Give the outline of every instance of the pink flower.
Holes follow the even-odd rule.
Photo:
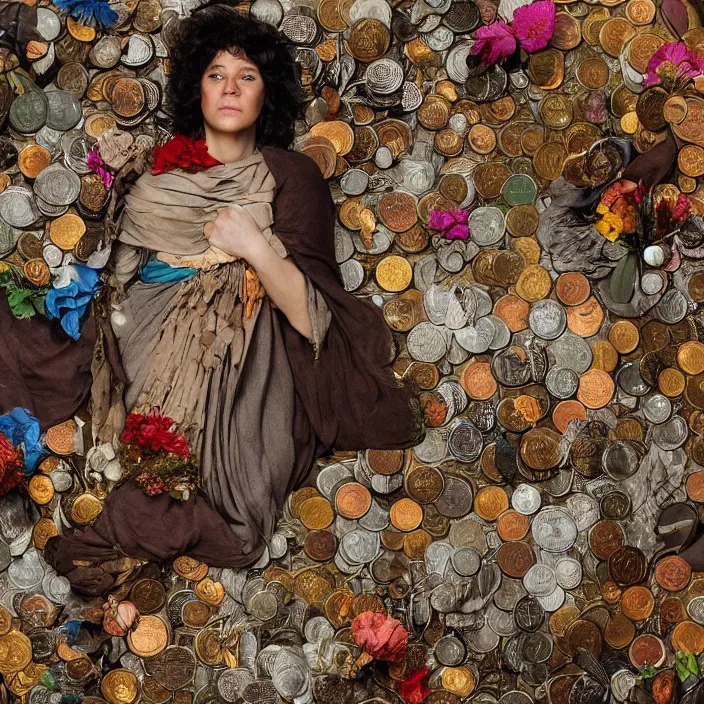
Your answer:
[[[648,64],[646,76],[644,80],[644,87],[663,83],[668,87],[672,87],[678,78],[687,80],[704,73],[704,60],[689,50],[685,42],[671,42],[660,47],[651,58]]]
[[[367,611],[358,615],[352,622],[352,636],[356,644],[364,649],[368,655],[375,659],[393,662],[399,662],[404,659],[408,640],[408,633],[399,621],[389,617],[382,613]]]
[[[108,170],[107,166],[100,156],[97,150],[94,148],[89,154],[86,161],[89,168],[94,172],[100,175],[106,188],[110,188],[113,181],[113,174]]]
[[[441,231],[445,238],[450,239],[461,239],[466,240],[469,236],[469,232],[467,226],[469,211],[461,209],[453,209],[449,211],[432,210],[430,214],[428,227],[431,229]]]
[[[531,53],[544,49],[552,37],[555,24],[555,6],[552,0],[540,0],[536,2],[516,9],[511,25],[513,31],[521,46],[526,52]]]
[[[499,63],[513,54],[517,47],[513,30],[504,22],[499,20],[491,24],[480,27],[474,35],[475,42],[472,48],[472,54],[480,56],[482,63],[487,64]]]

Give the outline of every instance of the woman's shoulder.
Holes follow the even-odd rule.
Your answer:
[[[324,185],[327,189],[327,185],[315,161],[303,153],[293,150],[275,146],[263,146],[260,150],[264,159],[276,182],[278,190],[288,185],[296,185],[299,189],[302,184],[309,186],[317,186]]]

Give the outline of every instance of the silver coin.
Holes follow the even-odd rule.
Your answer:
[[[339,550],[342,554],[343,558],[349,563],[359,565],[369,563],[376,557],[379,552],[380,546],[380,538],[378,533],[373,532],[362,529],[358,529],[350,532],[343,536],[340,541]]]
[[[49,7],[37,7],[36,12],[36,27],[43,40],[51,42],[60,36],[62,28],[61,20],[58,14]]]
[[[346,291],[351,292],[357,290],[363,283],[365,276],[364,268],[359,260],[351,259],[339,265],[339,270],[343,286]]]
[[[130,34],[127,46],[127,53],[122,55],[121,62],[125,65],[134,68],[144,66],[150,62],[154,57],[155,49],[153,41],[150,35],[146,34],[134,32]]]
[[[485,617],[487,625],[499,636],[505,638],[515,635],[518,631],[512,612],[502,610],[490,603],[485,612]]]
[[[476,426],[468,420],[464,419],[459,419],[454,422],[452,429],[448,438],[448,450],[452,456],[460,462],[472,462],[480,457],[483,447],[483,436]]]
[[[270,559],[278,559],[286,555],[288,548],[287,539],[283,533],[277,532],[272,537],[268,546]]]
[[[643,273],[640,282],[641,289],[645,295],[655,295],[661,292],[666,284],[666,280],[659,271],[647,271]]]
[[[495,651],[500,642],[500,638],[487,624],[477,630],[466,632],[466,641],[469,649],[478,654],[483,654]]]
[[[574,519],[578,531],[582,532],[588,528],[599,520],[599,508],[595,499],[587,494],[577,491],[566,498],[565,506]]]
[[[23,81],[24,92],[14,98],[9,111],[9,117],[10,125],[21,134],[34,134],[46,123],[48,112],[48,101],[45,93],[32,84],[30,88],[25,84],[31,81]]]
[[[73,475],[67,471],[53,471],[49,476],[56,492],[63,493],[70,490],[74,484]]]
[[[687,605],[687,612],[691,619],[700,625],[704,625],[704,596],[696,596],[689,601]]]
[[[548,347],[548,351],[554,360],[554,365],[571,369],[578,375],[582,374],[588,370],[591,365],[593,358],[591,347],[585,339],[574,334],[569,331],[566,331]]]
[[[445,480],[445,485],[442,493],[435,503],[437,511],[443,516],[450,518],[457,518],[465,516],[471,511],[473,499],[473,494],[472,489],[469,483],[458,477],[450,475],[446,475]]]
[[[650,391],[650,387],[643,379],[640,372],[640,360],[635,360],[623,364],[618,370],[616,374],[616,383],[627,395],[640,397],[645,395]]]
[[[364,80],[367,86],[372,92],[383,95],[389,95],[401,88],[404,78],[403,70],[400,64],[392,59],[384,57],[368,64],[364,74]]]
[[[554,569],[546,564],[538,563],[531,566],[523,578],[523,584],[527,592],[533,596],[546,596],[554,591],[558,585]]]
[[[280,25],[284,15],[283,7],[278,0],[255,0],[250,7],[250,14],[260,21],[265,22],[276,28]]]
[[[503,213],[499,208],[492,206],[480,206],[470,213],[468,223],[470,237],[475,243],[481,247],[486,247],[497,244],[504,238],[505,230],[505,218]]]
[[[275,595],[269,591],[263,590],[253,595],[249,600],[247,607],[250,614],[262,621],[267,621],[273,618],[277,614],[279,603]]]
[[[313,45],[319,33],[319,29],[314,19],[302,14],[285,15],[279,28],[280,31],[296,44],[303,45]]]
[[[34,190],[37,195],[52,205],[60,206],[69,205],[78,198],[81,188],[80,176],[58,163],[54,163],[42,170],[34,181]]]
[[[412,329],[409,333],[406,342],[409,354],[416,360],[422,362],[436,363],[445,355],[449,347],[449,342],[444,328],[439,327],[427,322],[421,322]]]
[[[351,168],[340,178],[340,187],[345,194],[349,196],[356,196],[360,195],[366,191],[369,183],[369,174],[365,171],[361,169]]]
[[[8,544],[1,540],[0,541],[0,571],[4,571],[9,566],[12,561],[12,556],[10,552],[10,548]]]
[[[494,604],[500,609],[504,611],[510,612],[513,618],[513,611],[518,601],[527,595],[526,591],[521,580],[504,577],[500,586],[493,596]]]
[[[448,455],[447,441],[449,436],[450,428],[427,428],[424,440],[413,448],[413,453],[419,462],[428,464],[432,464],[444,460]]]
[[[23,186],[8,186],[0,195],[0,216],[9,226],[17,228],[27,228],[36,222],[40,215],[33,198],[31,190]]]
[[[93,46],[89,54],[89,58],[92,63],[99,68],[106,69],[112,68],[118,64],[120,60],[122,49],[118,35],[107,35],[100,38]]]
[[[572,397],[577,391],[579,383],[579,375],[571,368],[559,366],[554,366],[549,369],[545,379],[545,385],[549,393],[556,398],[562,400]]]
[[[557,302],[549,299],[545,299],[536,302],[531,307],[529,315],[529,325],[531,330],[539,337],[546,340],[555,340],[566,330],[567,318],[564,308]]]
[[[526,635],[521,652],[525,661],[535,664],[546,662],[552,654],[554,646],[554,641],[550,634],[540,631]]]
[[[510,347],[495,354],[491,363],[491,369],[493,374],[496,379],[502,386],[511,387],[519,387],[529,383],[532,373],[532,369],[531,360],[527,350],[523,347],[518,345],[511,345]]]
[[[333,490],[337,490],[342,483],[352,481],[353,477],[351,469],[344,464],[340,463],[335,463],[322,468],[316,478],[316,485],[321,494],[327,499],[332,500],[334,495]]]
[[[452,635],[448,635],[440,638],[436,643],[434,649],[434,654],[437,661],[442,665],[449,667],[453,667],[461,664],[464,660],[466,656],[466,648],[463,642],[458,638]]]
[[[660,393],[654,393],[645,398],[641,404],[641,409],[645,418],[651,423],[658,424],[665,422],[670,416],[672,412],[672,403],[667,397]]]
[[[652,432],[652,441],[663,450],[667,451],[671,451],[683,446],[689,436],[689,430],[687,422],[680,415],[673,415],[669,420],[659,425],[654,426]]]
[[[305,623],[304,633],[306,640],[311,643],[319,643],[326,639],[332,639],[335,633],[335,630],[328,620],[322,616],[316,616],[310,619]]]
[[[511,504],[513,509],[522,514],[527,516],[536,513],[540,508],[542,502],[541,493],[533,486],[525,483],[521,483],[516,487],[511,497]]]
[[[460,84],[464,83],[469,76],[469,72],[467,64],[467,59],[471,56],[472,42],[457,42],[448,53],[445,62],[445,68],[450,79],[454,82]]]
[[[493,315],[488,315],[485,319],[491,322],[495,329],[495,333],[489,346],[489,350],[499,350],[507,347],[511,339],[511,331],[503,320]]]
[[[528,595],[519,600],[516,604],[513,610],[513,614],[516,624],[521,631],[533,632],[539,629],[544,622],[545,618],[545,611],[535,597]]]
[[[629,670],[625,669],[620,669],[613,674],[610,680],[611,692],[615,700],[619,702],[628,702],[631,690],[637,685],[637,678],[635,674]]]
[[[359,520],[359,526],[367,530],[379,532],[386,529],[390,523],[389,512],[381,507],[373,497],[370,508],[366,514],[361,518]]]
[[[432,32],[425,33],[423,38],[425,42],[433,51],[440,52],[446,51],[448,49],[452,46],[455,39],[454,33],[447,27],[443,26],[439,26],[430,31]],[[440,16],[436,15],[439,21],[441,20]]]
[[[444,577],[445,572],[450,560],[453,550],[452,546],[448,543],[441,541],[435,541],[426,547],[425,556],[425,561],[428,573],[434,572]]]
[[[278,704],[279,700],[279,695],[272,681],[268,680],[254,680],[246,685],[242,691],[241,696],[244,701],[248,704]]]
[[[575,589],[582,583],[582,565],[578,560],[568,557],[563,557],[555,564],[555,569],[557,584],[562,588],[568,590]]]
[[[19,238],[22,233],[21,229],[14,228],[2,219],[0,219],[0,257],[3,257],[11,253],[14,249]]]
[[[453,333],[459,345],[472,354],[482,354],[488,350],[496,334],[496,328],[491,320],[487,317],[483,317],[476,321],[475,326],[468,326],[454,331]]]
[[[451,557],[452,565],[454,569],[460,576],[467,577],[473,576],[479,571],[481,564],[481,556],[474,548],[468,547],[461,547],[455,549]]]
[[[20,589],[28,590],[38,585],[41,581],[44,575],[44,570],[41,558],[38,553],[37,549],[32,547],[26,550],[22,556],[12,561],[7,570],[8,577],[13,585]]]
[[[664,323],[673,324],[680,322],[687,315],[688,309],[688,304],[686,296],[676,288],[670,288],[662,297],[656,306],[655,310],[658,316]]]
[[[245,668],[239,667],[223,670],[218,678],[216,686],[219,695],[228,704],[236,704],[242,691],[250,682],[254,681],[254,676]]]
[[[82,107],[80,102],[72,93],[67,90],[54,90],[46,92],[48,103],[48,112],[46,122],[46,126],[57,131],[68,131],[75,127],[80,121],[82,117]]]
[[[46,202],[45,200],[35,195],[35,203],[39,212],[49,218],[56,218],[68,212],[69,205],[56,206]],[[62,257],[63,259],[63,252]]]
[[[482,527],[479,522],[470,518],[466,518],[451,523],[448,540],[452,546],[456,548],[465,547],[472,547],[481,555],[485,554],[487,547],[486,536]]]
[[[79,174],[86,174],[91,173],[91,169],[87,164],[87,159],[96,141],[95,139],[84,134],[81,130],[76,129],[64,134],[62,138],[62,148],[64,152],[64,164],[66,168]]]
[[[605,474],[616,481],[622,481],[633,475],[638,469],[640,461],[640,456],[633,443],[627,440],[620,440],[608,444],[602,456],[602,467]]]
[[[564,590],[559,584],[551,594],[544,596],[538,596],[537,599],[543,609],[547,612],[552,613],[558,610],[564,603],[566,595]]]
[[[548,507],[543,509],[534,517],[531,527],[532,536],[537,545],[546,551],[558,553],[567,551],[573,546],[577,538],[578,530],[573,518],[567,511],[558,507]]]

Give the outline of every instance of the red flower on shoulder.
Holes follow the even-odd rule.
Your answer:
[[[222,164],[221,162],[211,156],[208,152],[205,140],[194,140],[184,135],[177,134],[162,146],[155,146],[152,152],[154,160],[152,170],[153,175],[165,173],[175,168],[179,168],[191,172],[198,171]]]

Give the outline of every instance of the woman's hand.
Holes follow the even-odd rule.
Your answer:
[[[219,210],[215,220],[204,225],[204,235],[212,245],[232,256],[239,257],[248,261],[252,251],[266,241],[254,218],[241,205],[232,205]]]

